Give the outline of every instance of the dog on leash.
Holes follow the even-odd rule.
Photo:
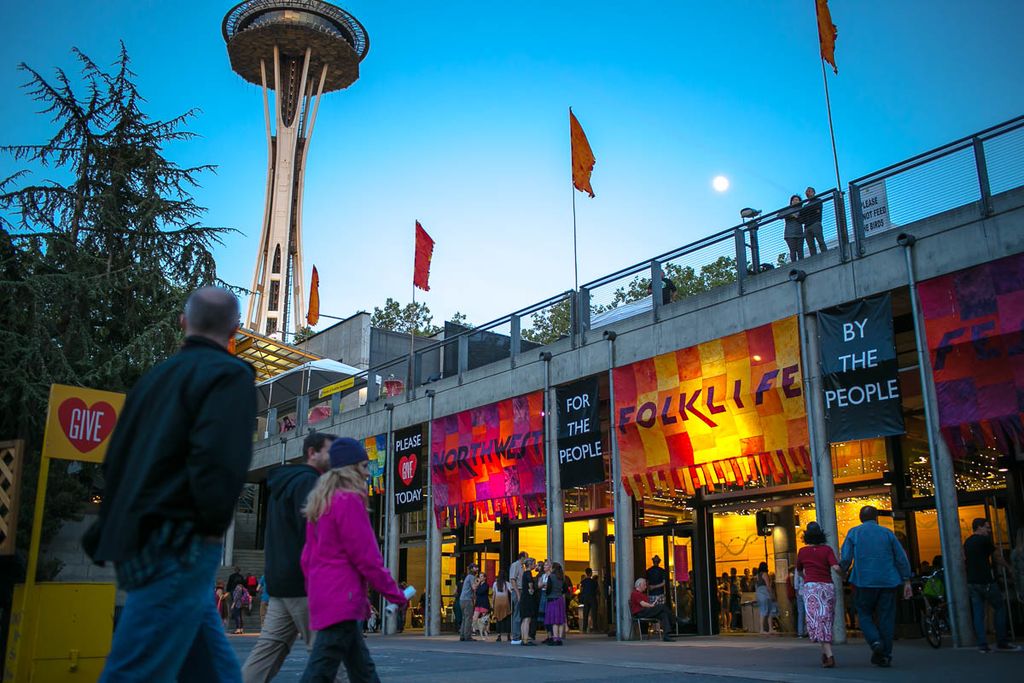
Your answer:
[[[473,618],[472,629],[473,633],[482,638],[487,638],[490,634],[489,628],[490,620],[490,613],[482,613],[480,614],[475,614]]]

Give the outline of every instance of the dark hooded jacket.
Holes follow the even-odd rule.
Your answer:
[[[129,394],[113,434],[103,468],[105,486],[97,522],[84,534],[83,547],[94,562],[122,562],[136,556],[150,535],[165,522],[185,523],[199,536],[221,536],[232,522],[236,502],[249,471],[256,421],[256,397],[253,368],[213,341],[190,335],[180,352],[145,374]]]
[[[308,464],[287,465],[271,470],[267,478],[268,502],[265,538],[265,580],[269,596],[282,598],[307,596],[300,560],[305,540],[306,521],[301,512],[307,498],[319,478],[319,472]]]

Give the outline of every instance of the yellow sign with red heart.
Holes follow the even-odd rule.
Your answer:
[[[50,392],[48,411],[44,440],[44,456],[52,458],[102,463],[113,431],[125,401],[125,394],[64,385],[52,384]]]

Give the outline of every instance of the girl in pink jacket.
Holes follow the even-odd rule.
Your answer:
[[[304,510],[307,520],[306,539],[301,558],[308,596],[311,629],[316,631],[313,648],[301,681],[332,683],[342,662],[352,683],[379,683],[374,664],[365,643],[359,623],[369,618],[368,586],[401,608],[407,601],[383,563],[367,510],[368,455],[362,445],[352,438],[338,438],[330,446],[330,469],[322,475],[308,497]]]

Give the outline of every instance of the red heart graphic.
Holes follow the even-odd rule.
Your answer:
[[[77,397],[64,400],[58,408],[58,417],[61,426],[70,443],[81,453],[87,453],[102,444],[111,433],[116,423],[117,414],[110,404],[102,401],[87,407],[83,400]]]
[[[414,453],[399,459],[399,474],[401,479],[406,486],[410,485],[414,478],[416,473],[417,458]]]

